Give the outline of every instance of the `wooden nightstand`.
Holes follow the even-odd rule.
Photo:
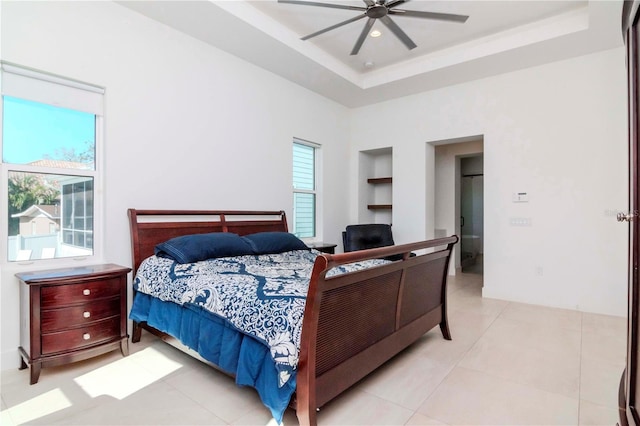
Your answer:
[[[21,316],[21,345],[19,349],[21,356],[21,370],[30,366],[30,384],[37,383],[42,368],[51,367],[87,359],[119,348],[124,356],[128,356],[128,339],[126,322],[127,300],[127,275],[132,268],[109,264],[29,272],[16,274],[20,282]]]
[[[329,254],[335,254],[335,248],[338,244],[333,244],[321,242],[317,242],[313,243],[306,244],[309,248],[313,248],[319,251]]]

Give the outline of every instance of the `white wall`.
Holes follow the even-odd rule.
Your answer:
[[[353,110],[351,152],[392,145],[394,154],[393,214],[394,238],[399,242],[431,237],[435,226],[434,149],[430,142],[482,135],[484,140],[485,242],[483,296],[621,316],[626,315],[627,226],[617,223],[611,212],[627,209],[627,166],[625,61],[623,48],[616,49],[423,93]],[[530,194],[530,203],[512,203],[512,192],[525,191]],[[510,218],[531,218],[531,227],[511,226]],[[352,182],[352,190],[357,191],[356,182]],[[386,120],[371,120],[383,116]]]
[[[348,221],[347,191],[337,191],[348,178],[348,109],[261,69],[110,2],[1,2],[1,53],[4,60],[106,87],[105,124],[105,185],[103,194],[105,206],[105,235],[104,260],[125,265],[131,265],[127,208],[258,209],[284,209],[291,218],[292,192],[291,161],[293,136],[322,144],[324,203],[322,209],[324,241],[340,243],[340,232]],[[19,322],[18,286],[13,265],[3,269],[0,295],[2,368],[13,368],[18,366]]]

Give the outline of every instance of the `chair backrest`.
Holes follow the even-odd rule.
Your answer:
[[[358,225],[349,225],[343,233],[343,240],[344,252],[348,252],[360,250],[394,245],[394,241],[392,236],[391,225],[387,224],[362,224]]]

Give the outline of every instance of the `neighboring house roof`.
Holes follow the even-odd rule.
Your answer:
[[[22,212],[11,215],[15,218],[20,217],[31,217],[43,215],[51,219],[60,219],[59,206],[57,205],[33,205]]]
[[[86,163],[70,161],[59,160],[49,159],[42,159],[27,163],[30,165],[44,167],[60,168],[69,169],[90,169],[91,165]]]

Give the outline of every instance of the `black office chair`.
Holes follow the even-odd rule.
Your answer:
[[[387,224],[361,224],[359,225],[348,225],[345,231],[342,232],[344,252],[348,252],[394,245],[394,241],[392,236],[391,225]],[[402,259],[402,254],[388,256],[384,259],[391,260],[397,260]]]

